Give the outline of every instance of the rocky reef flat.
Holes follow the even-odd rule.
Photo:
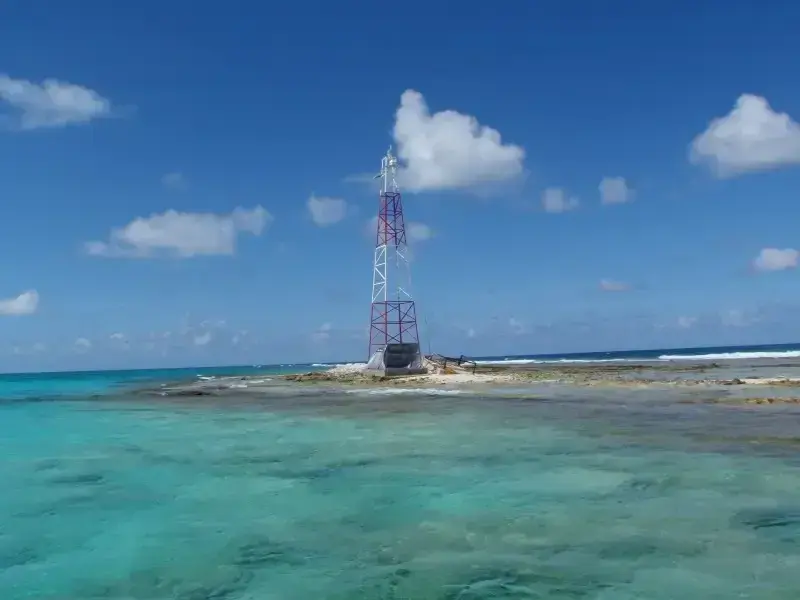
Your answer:
[[[306,393],[312,390],[393,392],[414,391],[425,392],[448,391],[479,394],[553,397],[563,394],[577,394],[583,397],[609,398],[624,393],[625,397],[651,399],[656,395],[673,397],[680,403],[705,403],[756,406],[783,406],[800,404],[800,360],[777,361],[773,360],[742,361],[723,362],[677,362],[658,361],[635,363],[630,362],[497,364],[466,365],[426,363],[428,373],[408,376],[376,376],[365,373],[363,364],[340,365],[329,369],[284,375],[225,377],[163,385],[156,389],[139,390],[142,394],[179,398],[219,397],[245,399],[266,394]]]
[[[454,364],[444,366],[426,362],[428,372],[424,374],[400,376],[374,376],[365,372],[361,364],[344,365],[321,371],[284,375],[284,380],[302,383],[329,383],[369,385],[490,384],[495,385],[544,382],[584,386],[634,386],[662,384],[685,386],[712,385],[759,385],[800,386],[800,360],[777,365],[767,361],[757,364],[742,361],[694,363],[685,362],[599,363],[577,363],[485,364],[461,366]]]

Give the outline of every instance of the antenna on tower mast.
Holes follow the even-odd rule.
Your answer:
[[[373,179],[382,179],[381,193],[390,192],[399,192],[399,187],[396,181],[397,159],[392,153],[392,146],[390,145],[385,156],[382,159],[380,172]]]

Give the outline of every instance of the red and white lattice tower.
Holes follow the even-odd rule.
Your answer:
[[[407,254],[406,234],[401,196],[396,177],[398,163],[390,148],[382,159],[381,170],[376,177],[381,179],[381,186],[377,225],[376,245],[374,255],[372,294],[368,359],[376,353],[385,349],[388,344],[405,343],[419,344],[415,303],[411,295],[410,285],[411,281],[409,264]]]

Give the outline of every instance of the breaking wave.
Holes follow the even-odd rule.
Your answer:
[[[591,363],[607,363],[630,362],[654,361],[659,359],[653,358],[647,358],[633,359],[629,358],[607,359],[576,359],[562,358],[560,359],[507,359],[485,360],[477,360],[476,363],[480,365],[517,365],[534,364]]]
[[[800,358],[800,350],[791,350],[793,351],[771,352],[739,352],[717,353],[690,355],[663,355],[659,356],[659,360],[742,360],[765,359]]]
[[[496,358],[489,358],[475,361],[480,365],[509,365],[550,364],[612,363],[639,363],[669,361],[736,360],[781,359],[800,358],[800,350],[771,351],[765,350],[763,351],[742,351],[701,353],[659,354],[655,352],[651,354],[644,353],[639,355],[629,352],[623,357],[607,357],[609,353],[605,354],[606,358],[551,357],[531,358],[504,357]]]

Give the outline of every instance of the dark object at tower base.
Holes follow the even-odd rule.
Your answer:
[[[423,364],[423,359],[418,343],[390,343],[383,349],[379,349],[370,357],[365,370],[365,374],[378,376],[411,375],[428,373]]]

